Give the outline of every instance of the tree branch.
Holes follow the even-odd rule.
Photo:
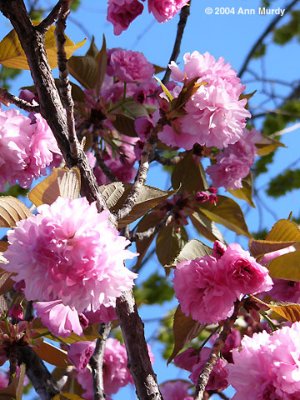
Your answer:
[[[209,378],[214,366],[219,358],[219,354],[223,347],[226,339],[229,333],[237,318],[239,310],[241,305],[241,301],[236,301],[235,306],[233,314],[230,318],[226,320],[224,324],[223,329],[213,346],[209,357],[199,377],[198,382],[196,388],[196,395],[195,400],[203,400],[205,391]]]
[[[26,367],[26,373],[36,391],[42,400],[51,400],[55,395],[59,393],[59,390],[51,375],[45,366],[43,362],[29,346],[17,346],[16,348],[17,356],[19,364],[24,363]]]
[[[75,158],[78,158],[80,150],[80,145],[77,137],[75,128],[74,111],[74,104],[71,92],[72,90],[68,75],[67,61],[67,57],[65,49],[65,45],[66,39],[65,35],[66,23],[67,18],[70,12],[70,0],[61,0],[61,7],[59,12],[55,30],[57,46],[57,51],[59,75],[60,82],[59,86],[59,90],[61,95],[62,103],[66,111],[66,115],[68,128],[69,139],[71,150]]]
[[[91,169],[84,151],[80,147],[78,157],[74,156],[69,141],[68,127],[65,112],[48,63],[46,53],[44,46],[44,37],[42,33],[32,25],[26,10],[23,0],[0,0],[0,10],[11,22],[15,29],[27,59],[36,89],[40,105],[40,110],[41,114],[47,121],[56,139],[68,167],[77,166],[80,170],[82,182],[82,195],[86,196],[89,202],[95,201],[99,212],[107,207],[99,191],[96,179]]]
[[[181,44],[183,37],[188,18],[190,14],[190,10],[191,2],[193,0],[190,0],[188,4],[181,9],[179,22],[178,24],[176,36],[172,52],[169,61],[168,65],[173,61],[177,62],[176,61],[180,53]],[[169,79],[170,79],[171,71],[169,67],[168,66],[164,76],[162,80],[163,85],[164,84],[168,83]]]
[[[277,15],[270,23],[263,32],[253,45],[246,57],[246,58],[238,74],[240,78],[241,78],[247,69],[248,65],[256,51],[263,42],[263,41],[273,30],[280,21],[282,21],[282,17],[281,15]],[[283,7],[285,11],[284,15],[288,15],[287,14],[296,4],[299,0],[293,0],[292,2]]]
[[[61,10],[62,2],[63,1],[59,0],[52,10],[50,12],[48,15],[36,28],[41,34],[44,34],[57,19],[60,11]]]
[[[105,344],[110,332],[111,328],[111,324],[100,324],[99,330],[99,334],[101,337],[97,339],[94,353],[90,360],[89,364],[90,364],[92,370],[94,391],[94,400],[104,400],[106,397],[104,392],[103,373],[103,363],[105,347]]]
[[[127,351],[129,363],[129,367],[135,383],[137,396],[141,400],[163,400],[162,396],[159,389],[149,356],[144,334],[144,326],[142,321],[139,316],[134,299],[131,292],[127,292],[117,299],[117,307],[116,309],[125,343]]]
[[[28,112],[30,112],[39,113],[40,111],[39,105],[34,105],[10,93],[5,89],[0,88],[0,103],[2,103],[7,106],[11,103]]]

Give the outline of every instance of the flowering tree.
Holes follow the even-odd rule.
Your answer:
[[[255,129],[249,106],[250,95],[240,79],[255,51],[262,51],[264,38],[276,25],[276,20],[248,55],[239,76],[223,58],[216,59],[209,53],[185,53],[183,63],[177,63],[181,41],[192,5],[188,0],[148,0],[148,10],[158,22],[166,22],[180,13],[177,35],[168,68],[160,68],[150,63],[142,53],[119,48],[107,49],[105,38],[99,51],[93,40],[85,56],[72,55],[83,43],[76,44],[64,34],[70,11],[78,2],[59,0],[47,14],[34,23],[22,0],[0,0],[0,10],[14,27],[0,43],[0,63],[7,68],[30,69],[34,84],[16,96],[0,88],[0,166],[0,227],[9,228],[0,242],[1,255],[0,288],[1,300],[0,345],[1,363],[10,366],[7,374],[0,377],[0,397],[21,399],[24,387],[32,385],[41,399],[110,399],[123,386],[134,384],[140,400],[201,400],[216,396],[229,400],[226,390],[230,385],[235,389],[234,399],[299,399],[300,332],[299,257],[300,229],[292,218],[279,220],[263,238],[251,236],[237,198],[252,206],[252,171],[256,157],[263,156],[256,164],[258,174],[281,142]],[[179,306],[162,323],[165,329],[171,324],[171,336],[163,330],[159,339],[166,345],[166,358],[179,368],[190,372],[189,379],[160,382],[152,368],[153,355],[144,335],[144,326],[137,310],[142,303],[171,300],[175,295]],[[107,19],[113,24],[115,35],[120,35],[144,10],[144,3],[137,0],[108,0]],[[167,277],[152,274],[140,287],[134,283],[153,248]],[[149,168],[158,163],[170,176],[171,186],[167,191],[146,184]],[[236,243],[227,243],[216,223],[250,239],[248,251]],[[58,66],[59,78],[54,80],[51,69]],[[200,236],[191,238],[191,224]],[[276,31],[277,38],[287,30],[286,26]],[[289,98],[280,108],[291,107]],[[296,116],[291,115],[282,122],[286,124]],[[296,0],[286,7],[292,10]],[[154,78],[162,71],[163,79]],[[49,370],[44,362],[56,367]]]

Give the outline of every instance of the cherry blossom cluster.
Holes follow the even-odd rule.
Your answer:
[[[42,118],[40,114],[31,114],[28,116],[23,115],[18,111],[13,109],[5,110],[0,109],[0,165],[1,169],[0,182],[0,191],[4,190],[6,184],[13,184],[18,183],[21,187],[26,188],[30,187],[32,181],[42,175],[46,175],[46,168],[57,164],[60,160],[60,153],[53,135],[46,121]]]
[[[237,400],[268,399],[278,399],[295,400],[300,397],[299,363],[300,357],[299,337],[300,333],[300,323],[296,322],[291,327],[284,327],[270,334],[265,331],[259,333],[255,333],[252,337],[244,336],[241,349],[234,349],[232,353],[233,357],[233,364],[228,364],[228,380],[237,392],[232,399]]]
[[[175,62],[171,62],[170,67],[172,71],[171,77],[177,82],[187,83],[195,78],[199,87],[186,103],[184,108],[185,114],[176,118],[172,118],[169,125],[166,125],[159,135],[160,140],[170,146],[177,147],[182,147],[188,150],[192,148],[196,143],[210,147],[215,147],[222,149],[237,142],[243,135],[246,123],[246,119],[250,117],[249,111],[245,108],[247,99],[239,99],[245,87],[241,83],[235,71],[221,58],[217,60],[208,53],[201,54],[197,51],[184,54],[184,68],[182,72]]]
[[[108,0],[108,5],[107,20],[113,24],[114,28],[114,34],[119,35],[128,28],[132,21],[143,12],[144,6],[139,0]],[[158,22],[165,22],[173,18],[181,9],[181,8],[187,4],[189,0],[148,0],[148,9],[150,13],[152,13]]]
[[[266,268],[256,262],[254,258],[250,256],[249,252],[243,250],[239,244],[231,244],[227,248],[219,242],[215,242],[214,251],[212,255],[181,262],[177,264],[174,275],[174,289],[182,310],[185,314],[190,316],[195,320],[203,324],[217,323],[225,319],[231,315],[233,311],[235,301],[245,295],[269,291],[272,287],[272,281]]]
[[[111,309],[115,307],[116,299],[124,291],[131,289],[136,275],[127,269],[124,265],[124,260],[132,258],[136,255],[125,249],[130,243],[123,237],[119,233],[109,220],[109,213],[105,211],[98,213],[95,203],[90,205],[85,198],[70,200],[59,197],[52,205],[45,205],[38,207],[38,214],[18,222],[16,228],[8,232],[9,249],[4,254],[9,263],[4,265],[7,271],[14,273],[13,278],[16,282],[24,282],[24,294],[27,300],[37,301],[35,307],[38,314],[45,326],[56,335],[67,336],[73,331],[80,335],[82,331],[82,326],[88,324],[88,317],[85,317],[84,312],[99,312],[101,306],[103,316],[94,316],[105,323],[114,318],[114,314]]]

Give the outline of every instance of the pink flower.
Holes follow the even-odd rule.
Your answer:
[[[95,342],[92,342],[84,341],[82,342],[78,342],[71,344],[69,349],[68,352],[68,357],[69,359],[79,372],[80,371],[84,371],[88,365],[89,361],[95,350],[95,346],[96,346]]]
[[[183,58],[184,60],[184,68],[182,72],[173,60],[169,66],[172,72],[171,78],[178,82],[182,82],[185,80],[189,80],[197,78],[209,84],[219,79],[225,81],[228,90],[238,96],[244,91],[245,87],[241,82],[237,75],[236,71],[232,69],[231,65],[225,61],[222,57],[217,60],[210,54],[206,52],[202,54],[195,50],[193,53],[186,53]]]
[[[201,84],[197,91],[191,96],[184,107],[185,115],[170,121],[171,127],[167,127],[161,132],[158,135],[161,141],[171,146],[181,147],[190,150],[196,143],[210,147],[216,147],[221,149],[238,141],[242,136],[246,123],[246,119],[250,117],[250,113],[245,109],[246,99],[240,100],[240,95],[244,89],[234,70],[222,59],[216,60],[208,52],[203,55],[197,52],[191,54],[187,53],[184,57],[184,69],[182,72],[174,62],[169,66],[172,70],[172,76],[176,81],[185,82],[195,78],[199,78],[197,82]]]
[[[133,287],[133,279],[137,276],[124,266],[124,260],[135,256],[125,248],[130,244],[116,229],[109,220],[109,212],[98,213],[95,203],[90,205],[86,198],[70,199],[58,198],[51,206],[45,205],[38,207],[39,214],[18,222],[16,228],[8,232],[8,238],[10,245],[5,255],[9,262],[5,266],[7,270],[14,273],[14,281],[24,280],[26,286],[24,292],[28,300],[48,301],[61,300],[64,305],[75,309],[79,313],[88,308],[95,311],[102,305],[106,307],[115,306],[116,299],[123,292]]]
[[[8,374],[1,371],[0,372],[0,389],[4,389],[9,385],[9,381]]]
[[[108,0],[108,9],[107,20],[113,24],[114,28],[114,34],[119,35],[125,30],[126,30],[131,23],[136,17],[142,13],[143,9],[143,5],[137,0]]]
[[[224,283],[230,287],[232,291],[236,293],[237,298],[239,298],[241,294],[253,294],[268,291],[272,288],[272,280],[266,268],[256,262],[254,258],[250,256],[249,252],[243,250],[239,244],[230,244],[227,248],[223,255],[218,260],[218,267],[221,274],[223,275]]]
[[[70,335],[73,332],[80,336],[83,331],[80,321],[78,313],[74,307],[65,306],[59,299],[55,301],[43,302],[39,302],[35,303],[34,307],[37,313],[37,315],[41,320],[44,326],[48,328],[50,332],[57,336],[66,337]]]
[[[32,115],[31,118],[25,116],[13,109],[4,111],[0,109],[0,166],[1,170],[0,183],[0,190],[3,190],[6,183],[13,184],[17,182],[24,188],[28,188],[31,184],[34,178],[46,173],[46,167],[50,166],[54,158],[54,153],[60,153],[53,135],[45,120],[38,114]]]
[[[233,359],[234,363],[227,366],[229,374],[228,381],[234,388],[236,392],[233,400],[274,399],[296,400],[300,398],[300,348],[299,343],[300,327],[300,323],[298,322],[289,327],[285,327],[270,334],[265,331],[255,334],[251,337],[245,336],[242,341],[242,350],[233,350]]]
[[[173,18],[181,9],[183,7],[187,4],[189,0],[148,0],[148,8],[150,13],[153,13],[154,16],[158,22],[165,22]]]
[[[108,67],[107,71],[108,75],[113,76],[123,82],[128,82],[126,83],[135,82],[145,82],[150,81],[154,73],[154,68],[152,64],[148,62],[144,55],[142,53],[134,51],[119,49],[113,49],[108,52],[109,58]]]
[[[189,348],[188,349],[176,356],[174,360],[175,365],[186,370],[191,372],[189,377],[195,385],[197,385],[199,377],[210,355],[211,349],[207,348],[203,348],[200,353],[197,349]],[[218,359],[218,360],[214,367],[209,379],[206,389],[209,390],[221,390],[225,389],[228,385],[227,378],[226,361],[222,359]]]
[[[182,262],[177,265],[174,275],[174,289],[182,310],[184,314],[189,315],[195,320],[203,324],[215,323],[224,319],[231,315],[233,309],[233,305],[236,298],[235,293],[228,286],[223,283],[224,278],[223,274],[218,270],[217,261],[213,256],[204,256],[204,257]]]
[[[101,305],[98,310],[94,311],[89,310],[85,310],[84,313],[85,316],[88,320],[89,324],[100,323],[107,323],[117,319],[117,317],[116,312],[114,307],[105,307]]]
[[[176,381],[167,381],[160,385],[160,390],[164,400],[193,400],[193,396],[189,396],[188,390],[190,386],[190,383],[185,381],[178,380]]]
[[[238,142],[228,146],[226,149],[218,154],[216,159],[216,163],[207,168],[207,172],[210,176],[214,185],[218,187],[222,186],[228,189],[238,189],[242,187],[242,179],[246,177],[250,173],[250,169],[255,160],[256,150],[255,143],[258,138],[258,132],[254,130],[248,131],[246,128],[243,135]]]
[[[127,357],[125,346],[121,344],[117,339],[109,338],[106,342],[104,357],[104,363],[103,374],[105,393],[109,395],[116,393],[120,388],[130,383],[131,379],[130,373],[127,367],[128,362]]]

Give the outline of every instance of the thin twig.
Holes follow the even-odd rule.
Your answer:
[[[94,400],[104,400],[106,397],[104,392],[103,373],[103,363],[105,347],[106,341],[109,335],[111,328],[111,324],[100,324],[99,333],[100,337],[97,339],[94,353],[89,362],[92,370],[93,379],[94,395]]]
[[[248,65],[252,58],[255,53],[264,40],[273,30],[279,22],[281,22],[283,17],[281,15],[277,15],[270,23],[256,41],[253,45],[246,57],[244,62],[238,74],[240,78],[241,78],[247,69]],[[299,0],[293,0],[293,1],[285,6],[282,8],[286,10],[285,11],[284,15],[287,15],[290,10]]]
[[[61,0],[61,7],[59,12],[55,30],[57,46],[57,52],[59,75],[60,83],[59,88],[63,105],[66,111],[69,139],[71,150],[73,153],[74,157],[78,158],[80,146],[78,139],[76,135],[74,115],[74,102],[71,94],[72,90],[68,75],[67,61],[67,57],[65,49],[65,45],[66,39],[65,35],[66,23],[67,18],[70,12],[70,0]]]
[[[7,106],[11,103],[28,112],[30,112],[39,113],[40,111],[39,105],[34,105],[10,93],[5,89],[0,88],[0,103],[2,103]]]
[[[213,346],[208,360],[205,365],[199,377],[198,382],[196,388],[196,395],[195,400],[203,400],[203,398],[205,391],[209,378],[214,366],[219,358],[219,354],[223,347],[226,339],[229,333],[237,318],[239,310],[241,306],[241,301],[236,301],[235,306],[233,314],[229,319],[225,321],[223,328],[219,336]]]
[[[57,19],[62,6],[62,2],[63,1],[59,0],[52,10],[50,12],[46,18],[37,26],[36,25],[36,30],[43,34],[50,28],[50,26],[54,24]]]
[[[176,36],[172,52],[169,61],[168,65],[169,64],[173,61],[177,62],[176,61],[180,53],[181,44],[183,37],[188,18],[190,14],[190,12],[191,0],[190,0],[188,4],[181,9],[179,22],[178,24]],[[170,79],[171,71],[169,67],[168,66],[164,76],[162,80],[163,85],[164,84],[168,83],[169,79]]]
[[[149,168],[150,162],[149,162],[155,140],[156,133],[153,133],[150,137],[148,141],[145,142],[142,152],[140,162],[139,168],[133,185],[122,208],[117,212],[115,216],[118,221],[124,218],[129,215],[135,205],[141,190],[145,183],[147,175]]]
[[[98,143],[94,143],[93,148],[95,155],[95,156],[97,163],[110,182],[115,182],[118,180],[111,170],[105,163],[102,157],[101,156],[99,148],[97,144]]]

